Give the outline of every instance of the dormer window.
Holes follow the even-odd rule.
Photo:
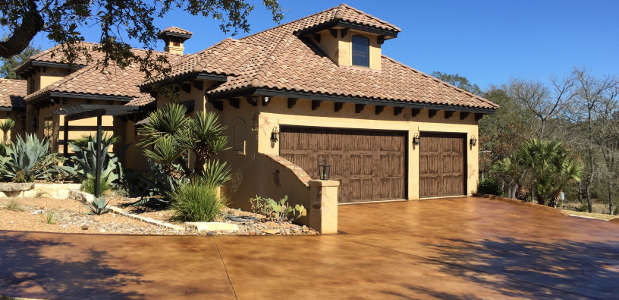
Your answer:
[[[356,66],[369,67],[369,51],[370,45],[369,40],[367,37],[359,35],[352,35],[352,65]]]

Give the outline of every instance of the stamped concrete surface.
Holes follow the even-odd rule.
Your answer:
[[[616,299],[619,294],[619,224],[565,216],[553,210],[507,201],[476,198],[447,199],[346,206],[340,206],[340,234],[330,236],[206,237],[91,235],[39,233],[0,232],[0,295],[37,298],[90,299],[156,298],[170,299],[476,299],[530,298],[583,299]]]

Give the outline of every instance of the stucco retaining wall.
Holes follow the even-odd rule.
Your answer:
[[[81,186],[79,183],[65,183],[61,184],[51,183],[27,183],[23,184],[9,183],[0,183],[0,198],[13,197],[22,197],[26,198],[39,197],[47,197],[57,199],[65,199],[69,197],[71,191],[79,191]],[[22,188],[18,189],[13,186],[20,184]]]

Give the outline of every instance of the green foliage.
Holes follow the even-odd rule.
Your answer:
[[[218,153],[228,149],[227,146],[228,140],[225,134],[225,128],[220,122],[216,113],[203,111],[196,114],[191,120],[189,124],[189,129],[186,148],[193,150],[196,154],[198,166],[204,166],[206,161],[214,159]]]
[[[265,216],[269,220],[277,222],[291,221],[307,215],[307,211],[303,205],[296,205],[293,207],[289,205],[287,195],[278,201],[273,199],[256,195],[256,197],[250,199],[251,211]]]
[[[149,49],[157,45],[159,28],[157,27],[155,18],[164,18],[170,11],[179,9],[190,15],[212,18],[220,22],[219,27],[223,32],[249,31],[248,15],[254,8],[254,3],[246,0],[214,0],[210,1],[194,0],[175,0],[153,1],[140,0],[128,1],[116,0],[104,1],[75,0],[71,1],[0,1],[0,19],[2,27],[8,35],[0,48],[0,56],[8,58],[21,52],[37,34],[41,33],[55,44],[63,44],[57,54],[64,56],[68,63],[83,63],[82,58],[90,60],[97,58],[97,62],[103,66],[113,64],[124,67],[136,62],[149,78],[153,72],[169,71],[166,56],[150,52],[134,52],[127,40],[136,41]],[[94,46],[78,43],[84,40],[84,30],[91,30],[93,24],[100,33],[99,45]],[[279,22],[283,16],[277,0],[262,0],[263,5],[272,12],[273,20]],[[101,55],[92,55],[93,50],[101,52]]]
[[[481,96],[482,92],[480,88],[476,84],[472,83],[465,77],[461,76],[458,74],[449,74],[436,71],[431,74],[431,75],[439,79],[455,86],[471,93]]]
[[[501,187],[495,180],[490,178],[487,178],[479,182],[477,192],[481,194],[486,194],[495,195],[499,196],[502,195],[502,191]]]
[[[558,203],[557,200],[560,194],[568,183],[580,181],[580,176],[583,169],[582,165],[560,142],[534,139],[523,145],[519,151],[524,165],[530,172],[531,179],[539,203],[555,207]]]
[[[6,204],[5,208],[12,211],[23,211],[20,204],[16,200],[12,199]]]
[[[231,179],[231,174],[230,169],[226,163],[218,160],[208,160],[204,165],[204,169],[202,179],[205,184],[212,187],[216,187],[222,185]]]
[[[90,136],[78,140],[74,143],[68,143],[74,152],[71,160],[77,167],[77,175],[83,180],[83,184],[90,184],[89,181],[92,181],[92,187],[94,193],[94,182],[96,174],[96,139]],[[110,188],[122,175],[122,167],[118,159],[114,153],[107,151],[117,139],[113,137],[106,137],[104,136],[101,141],[101,154],[101,178],[102,180],[101,187]]]
[[[9,79],[17,79],[17,76],[15,72],[16,68],[26,62],[31,56],[36,54],[40,52],[40,48],[28,46],[20,53],[14,56],[7,58],[3,58],[5,57],[0,58],[0,76]]]
[[[89,204],[89,206],[91,213],[97,215],[101,215],[106,213],[110,210],[109,207],[109,201],[107,201],[102,197],[98,197]]]
[[[45,215],[44,220],[46,224],[55,224],[55,213],[52,211],[48,211]]]
[[[198,113],[193,117],[186,116],[186,108],[181,104],[171,103],[148,115],[148,121],[138,131],[141,139],[139,144],[143,149],[145,155],[150,161],[150,166],[154,174],[149,179],[151,187],[147,189],[149,196],[158,193],[168,200],[179,185],[188,182],[190,178],[196,178],[204,184],[213,187],[221,185],[230,179],[230,170],[228,165],[215,159],[217,154],[226,149],[227,138],[224,134],[225,128],[220,122],[216,114],[204,112]],[[190,151],[195,153],[196,163],[198,167],[194,170],[187,168],[187,155]]]
[[[96,180],[95,176],[91,174],[87,174],[85,179],[82,181],[81,186],[81,190],[83,191],[94,195],[95,193],[95,184]],[[101,179],[99,183],[99,188],[100,194],[104,194],[104,193],[112,188],[110,183],[108,179],[104,177],[101,177]]]
[[[12,119],[5,119],[4,121],[0,122],[0,129],[3,133],[3,140],[5,144],[8,144],[9,142],[9,131],[13,129],[15,125],[15,121]]]
[[[30,182],[36,180],[62,180],[70,176],[75,175],[75,169],[64,165],[64,158],[58,156],[57,154],[49,152],[49,143],[45,138],[41,139],[32,134],[28,134],[25,138],[18,136],[15,141],[6,148],[7,156],[0,158],[0,173],[6,178],[16,182]]]
[[[172,206],[176,213],[176,218],[183,221],[204,221],[209,222],[220,216],[224,205],[217,196],[215,188],[202,183],[198,181],[194,181],[180,185],[172,194],[173,203]]]

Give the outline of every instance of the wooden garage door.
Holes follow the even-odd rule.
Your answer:
[[[339,203],[346,203],[402,199],[406,199],[406,138],[404,133],[398,132],[337,129],[299,127],[281,127],[280,132],[280,155],[303,169],[314,179],[319,178],[319,163],[325,160],[331,165],[331,180],[340,180]]]
[[[466,180],[466,158],[465,160],[466,148],[465,135],[461,134],[443,133],[421,133],[420,152],[420,163],[419,172],[420,180],[419,184],[420,192],[420,197],[433,197],[462,195],[466,194],[465,190]]]

